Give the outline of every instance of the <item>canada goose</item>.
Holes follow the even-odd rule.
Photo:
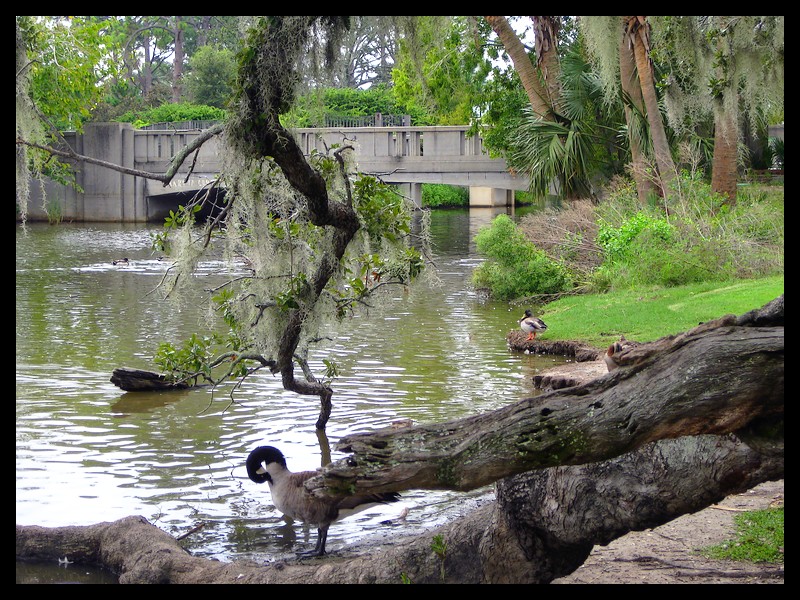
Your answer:
[[[316,547],[311,551],[297,553],[306,556],[324,556],[328,529],[332,522],[378,503],[388,503],[398,501],[400,497],[396,492],[381,493],[364,496],[352,496],[341,499],[326,499],[313,496],[304,488],[304,482],[317,474],[316,470],[293,473],[287,469],[284,455],[276,448],[269,446],[261,446],[253,450],[247,458],[246,465],[249,478],[256,483],[268,482],[274,506],[285,515],[308,524],[318,525],[318,534]]]
[[[129,258],[125,257],[120,259],[114,260],[112,262],[113,265],[119,265],[128,264],[129,262]]]
[[[523,317],[519,319],[520,328],[524,331],[529,333],[527,340],[528,341],[536,338],[536,333],[545,331],[547,329],[547,325],[539,318],[533,316],[531,310],[526,309]]]

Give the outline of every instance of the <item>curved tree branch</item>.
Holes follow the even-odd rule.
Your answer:
[[[339,496],[409,489],[471,490],[511,475],[547,467],[600,461],[631,451],[655,440],[692,435],[731,433],[765,418],[782,422],[784,407],[784,350],[783,295],[757,312],[737,318],[732,315],[702,325],[688,332],[635,348],[627,362],[623,354],[618,369],[582,386],[554,391],[498,410],[445,423],[421,425],[400,430],[386,429],[343,437],[335,448],[353,455],[324,467],[319,475],[305,484],[314,494]]]

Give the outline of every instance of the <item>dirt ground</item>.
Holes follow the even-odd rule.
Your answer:
[[[584,564],[569,576],[555,580],[554,584],[663,584],[667,583],[710,584],[784,584],[784,565],[737,562],[709,559],[698,554],[701,548],[735,538],[734,516],[739,512],[763,509],[771,506],[782,505],[784,496],[784,480],[763,483],[743,494],[729,496],[719,503],[696,513],[685,515],[655,529],[630,533],[603,547],[597,546]]]

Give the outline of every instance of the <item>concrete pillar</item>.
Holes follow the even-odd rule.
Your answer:
[[[402,183],[400,184],[396,184],[397,191],[402,195],[412,200],[416,208],[422,208],[422,183]]]
[[[508,190],[500,188],[482,187],[470,187],[470,207],[485,207],[508,206],[513,206],[513,190]]]
[[[130,222],[135,220],[134,197],[135,192],[134,177],[97,165],[85,163],[82,165],[84,173],[84,208],[86,212],[85,217],[95,221]],[[131,125],[126,123],[86,123],[84,130],[83,139],[85,155],[123,166],[134,167],[133,129]]]

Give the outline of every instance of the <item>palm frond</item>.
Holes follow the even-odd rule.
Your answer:
[[[531,182],[530,192],[540,196],[545,196],[556,191],[569,197],[578,197],[591,195],[593,190],[588,177],[594,167],[594,154],[592,133],[584,131],[585,123],[579,120],[574,120],[566,124],[543,120],[527,108],[520,126],[512,137],[509,158],[510,165],[530,178]]]

